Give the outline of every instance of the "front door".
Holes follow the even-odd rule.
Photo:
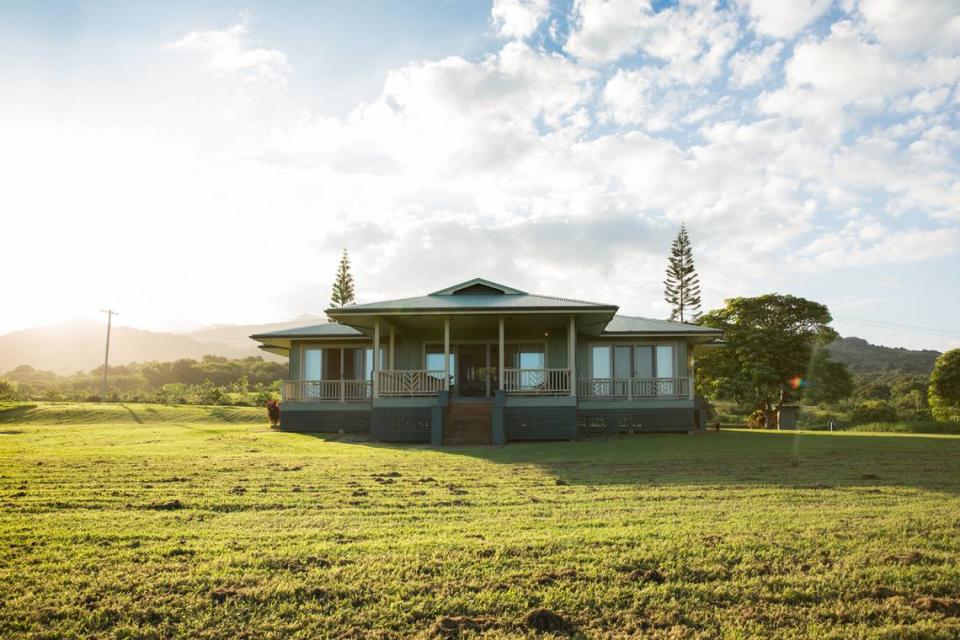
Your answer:
[[[465,397],[483,397],[487,396],[488,378],[487,345],[459,345],[459,350],[456,394]]]

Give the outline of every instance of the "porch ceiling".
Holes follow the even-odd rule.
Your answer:
[[[570,316],[574,315],[578,333],[593,335],[599,335],[613,316],[613,311],[592,311],[575,313],[543,312],[539,313],[523,312],[506,313],[422,314],[371,314],[367,315],[353,314],[340,321],[367,335],[372,335],[375,322],[380,319],[381,335],[391,327],[398,331],[433,332],[442,335],[445,317],[450,319],[451,335],[462,338],[466,334],[497,335],[500,316],[504,317],[506,333],[518,329],[564,330],[568,325]]]

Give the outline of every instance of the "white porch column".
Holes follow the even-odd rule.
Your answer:
[[[375,398],[379,397],[379,383],[380,361],[379,355],[380,337],[380,321],[378,317],[374,324],[373,355],[373,378],[372,385],[373,397]]]
[[[389,358],[388,367],[391,371],[395,370],[395,357],[394,353],[395,349],[395,331],[393,326],[391,325],[389,329]]]
[[[340,402],[343,403],[345,402],[345,375],[344,366],[345,362],[344,349],[342,346],[340,349],[340,379],[339,383],[340,389]]]
[[[505,329],[503,316],[499,316],[499,322],[498,345],[498,380],[499,390],[504,390],[505,355]]]
[[[450,321],[449,317],[444,317],[444,370],[445,390],[449,390],[450,370]]]
[[[577,379],[576,376],[576,334],[575,315],[570,315],[569,319],[568,334],[568,365],[570,372],[570,396],[576,396]]]
[[[689,389],[688,391],[690,400],[695,400],[694,376],[695,357],[693,351],[693,345],[688,346],[689,351],[688,368],[688,385]]]

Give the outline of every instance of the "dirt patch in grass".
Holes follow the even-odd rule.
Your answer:
[[[861,477],[862,480],[879,480],[880,476],[876,474],[872,473],[866,473],[868,474],[863,474]]]
[[[184,504],[178,499],[171,499],[173,500],[159,501],[149,503],[143,506],[144,509],[162,511],[169,511],[178,510],[186,508]]]
[[[910,566],[923,563],[926,559],[924,555],[916,551],[909,552],[906,552],[888,557],[887,561],[903,566]]]
[[[436,620],[430,631],[430,636],[436,638],[440,638],[444,640],[457,640],[464,632],[480,632],[492,629],[498,625],[496,619],[488,617],[442,616]]]
[[[209,591],[209,596],[212,601],[217,604],[222,604],[229,600],[243,597],[246,594],[241,590],[229,587],[217,587]]]
[[[545,608],[536,608],[529,611],[523,618],[522,622],[525,627],[532,630],[542,632],[567,633],[573,631],[573,625],[568,621],[564,615]]]
[[[626,578],[632,582],[655,584],[663,584],[667,580],[666,575],[657,569],[653,568],[644,568],[642,567],[631,570],[626,574]]]
[[[916,599],[913,604],[915,608],[922,611],[940,613],[952,617],[956,617],[960,616],[960,599],[940,597],[924,597]]]

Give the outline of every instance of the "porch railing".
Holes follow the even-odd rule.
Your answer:
[[[380,370],[378,392],[380,396],[422,396],[435,395],[447,388],[444,370]]]
[[[371,380],[314,380],[284,381],[282,385],[282,401],[308,402],[333,401],[362,401],[369,400],[372,396]]]
[[[659,398],[664,399],[681,399],[690,398],[691,382],[690,378],[682,377],[678,378],[587,378],[578,380],[578,395],[582,398],[590,398],[612,400],[625,400]]]
[[[503,388],[508,394],[519,395],[570,395],[570,370],[566,368],[534,369],[504,368],[504,375]]]

